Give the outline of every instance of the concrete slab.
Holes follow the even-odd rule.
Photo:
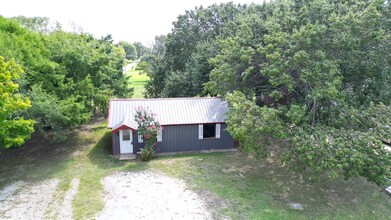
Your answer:
[[[136,154],[122,154],[119,156],[119,160],[135,160],[136,158]]]

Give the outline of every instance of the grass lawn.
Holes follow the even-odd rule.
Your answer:
[[[97,212],[103,208],[101,197],[102,186],[99,181],[105,176],[117,171],[130,171],[152,169],[183,180],[196,192],[206,199],[212,208],[217,209],[220,216],[227,216],[233,219],[389,219],[391,215],[391,199],[378,187],[359,178],[347,181],[341,180],[313,182],[306,181],[301,175],[290,171],[271,159],[265,160],[257,160],[240,153],[228,153],[196,154],[160,157],[148,163],[134,161],[130,162],[118,161],[110,156],[111,139],[109,130],[105,127],[104,118],[97,118],[90,125],[82,126],[72,134],[72,138],[62,144],[51,144],[40,141],[32,141],[22,148],[10,151],[2,155],[0,162],[0,188],[12,182],[19,180],[33,182],[55,177],[61,181],[56,191],[60,198],[68,188],[72,178],[80,178],[79,190],[72,204],[75,219],[93,218]],[[287,204],[292,202],[303,204],[305,210],[299,211],[289,209]]]
[[[141,72],[133,69],[132,69],[128,71],[128,73],[131,77],[130,76],[129,83],[130,87],[134,87],[134,91],[133,98],[144,98],[143,92],[145,91],[144,86],[149,80],[149,77],[144,73],[139,73]]]

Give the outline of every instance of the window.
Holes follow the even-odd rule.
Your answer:
[[[162,142],[162,129],[160,129],[157,134],[157,142]],[[138,143],[143,143],[143,136],[142,134],[138,134]]]
[[[210,138],[214,138],[218,139],[220,138],[221,128],[221,124],[200,124],[199,127],[199,139]]]
[[[157,142],[162,142],[162,128],[160,128],[157,133]]]
[[[203,127],[203,138],[215,138],[216,134],[216,124],[204,124]]]
[[[143,143],[143,135],[142,134],[138,134],[138,143]]]
[[[123,133],[122,140],[127,141],[125,140],[130,140],[130,130],[123,130]]]

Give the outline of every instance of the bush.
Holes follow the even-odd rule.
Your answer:
[[[158,131],[162,128],[155,118],[156,115],[148,110],[141,108],[143,107],[138,107],[136,117],[135,115],[135,120],[138,124],[138,133],[142,135],[144,144],[145,147],[141,149],[140,154],[140,156],[141,160],[145,161],[149,161],[151,159],[155,156],[154,148],[156,145],[156,139]]]
[[[151,146],[147,146],[143,148],[141,148],[140,155],[140,159],[143,161],[148,161],[152,159],[153,155],[153,148]]]

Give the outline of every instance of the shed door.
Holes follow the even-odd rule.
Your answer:
[[[124,130],[120,130],[119,132],[120,136],[120,154],[133,153],[133,148],[132,131],[128,129]]]

